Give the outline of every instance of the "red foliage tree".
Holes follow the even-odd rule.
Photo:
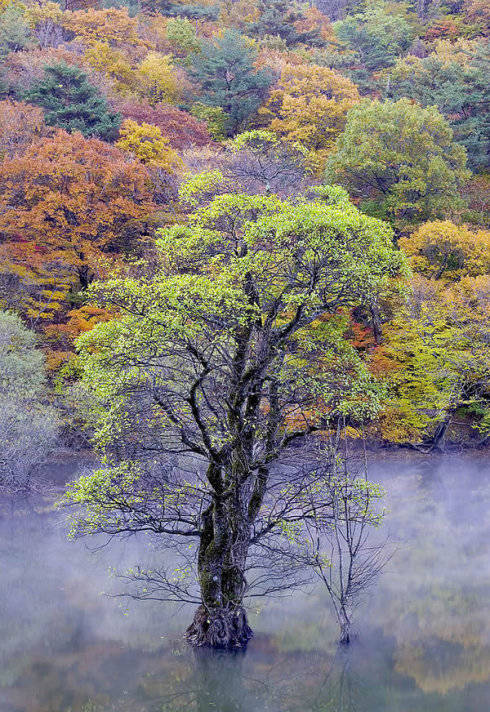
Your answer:
[[[206,124],[187,113],[172,106],[160,103],[153,106],[144,101],[130,101],[114,106],[124,118],[133,120],[140,124],[147,123],[159,127],[163,135],[168,138],[172,147],[178,149],[182,149],[194,146],[200,147],[212,143],[212,139],[207,129]]]

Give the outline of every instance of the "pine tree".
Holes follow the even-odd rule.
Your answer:
[[[46,66],[44,78],[33,84],[25,97],[28,102],[41,106],[45,112],[45,121],[47,125],[60,127],[70,132],[79,131],[86,137],[97,137],[107,140],[115,139],[120,123],[119,115],[111,112],[105,99],[88,80],[86,75],[79,67],[70,66],[65,63],[59,63],[50,66]]]
[[[259,5],[260,17],[256,22],[252,23],[248,31],[252,36],[263,37],[267,35],[281,37],[285,42],[287,46],[293,46],[302,43],[312,46],[322,46],[325,44],[318,29],[307,31],[298,30],[295,23],[303,19],[304,15],[301,11],[293,7],[285,0],[260,0]]]
[[[227,116],[228,122],[227,131],[229,135],[233,135],[243,122],[247,118],[257,110],[263,101],[273,78],[264,70],[257,71],[254,66],[256,52],[237,31],[226,31],[217,41],[203,44],[202,52],[195,56],[191,70],[192,77],[201,85],[202,91],[200,101],[207,106],[221,107]]]

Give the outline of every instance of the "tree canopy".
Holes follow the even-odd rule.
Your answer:
[[[214,42],[204,42],[200,53],[194,56],[191,70],[191,74],[201,87],[200,101],[212,107],[221,107],[227,118],[227,129],[228,135],[234,134],[244,120],[257,111],[263,101],[272,79],[268,71],[255,69],[256,52],[251,44],[237,32],[228,30]]]
[[[92,287],[91,296],[101,306],[118,309],[121,318],[97,326],[79,339],[85,382],[97,398],[95,436],[116,466],[84,479],[72,488],[70,498],[88,507],[88,518],[82,518],[81,532],[107,528],[99,516],[107,510],[106,492],[124,490],[141,467],[149,468],[173,455],[193,456],[203,467],[199,485],[189,485],[190,507],[200,488],[207,504],[199,526],[191,513],[160,526],[163,532],[199,537],[197,567],[202,601],[209,616],[221,621],[228,632],[225,645],[243,644],[248,635],[245,620],[238,630],[227,621],[231,611],[238,615],[246,587],[245,573],[250,547],[264,517],[266,532],[282,526],[281,519],[270,521],[270,507],[277,509],[279,493],[266,506],[265,499],[274,483],[273,465],[293,443],[347,421],[361,421],[379,407],[376,386],[356,352],[345,339],[344,309],[367,301],[380,284],[403,269],[403,258],[393,249],[391,229],[379,220],[360,214],[340,188],[327,188],[292,203],[273,196],[222,193],[191,213],[187,223],[162,231],[158,243],[162,268],[152,279],[111,280]],[[211,644],[214,629],[198,610],[190,635],[201,644]],[[187,185],[183,197],[198,196],[207,179],[199,177]],[[119,504],[108,528],[118,531]],[[176,495],[176,482],[171,477],[167,487]],[[296,496],[293,506],[303,506]]]
[[[339,138],[335,151],[328,161],[325,176],[327,182],[338,182],[363,201],[363,205],[374,213],[388,218],[399,225],[440,217],[461,207],[460,188],[470,174],[465,168],[466,156],[463,148],[454,143],[452,129],[435,107],[422,108],[405,98],[396,102],[388,101],[383,102],[366,100],[349,112],[344,133]]]

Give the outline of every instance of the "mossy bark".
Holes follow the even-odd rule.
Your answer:
[[[201,540],[198,557],[198,572],[201,591],[202,604],[196,612],[193,622],[187,630],[186,636],[188,641],[195,646],[234,650],[245,647],[252,636],[252,632],[247,620],[246,612],[242,604],[246,588],[245,570],[251,535],[251,523],[247,512],[237,498],[229,497],[223,500],[216,496],[203,515]]]

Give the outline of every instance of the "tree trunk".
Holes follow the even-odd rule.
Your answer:
[[[340,630],[340,634],[339,643],[343,645],[348,645],[350,642],[350,629],[351,627],[350,620],[346,612],[342,609],[341,609],[338,616],[339,620]]]
[[[380,315],[378,307],[371,305],[370,310],[373,333],[374,338],[376,345],[381,344],[383,335],[382,330],[382,324]]]
[[[186,638],[192,644],[198,647],[233,650],[245,648],[252,635],[242,603],[246,585],[244,572],[250,541],[250,526],[246,518],[240,515],[240,507],[235,503],[228,502],[228,508],[217,497],[204,513],[198,559],[198,572],[201,590],[202,604],[196,611],[193,622],[186,631]]]

